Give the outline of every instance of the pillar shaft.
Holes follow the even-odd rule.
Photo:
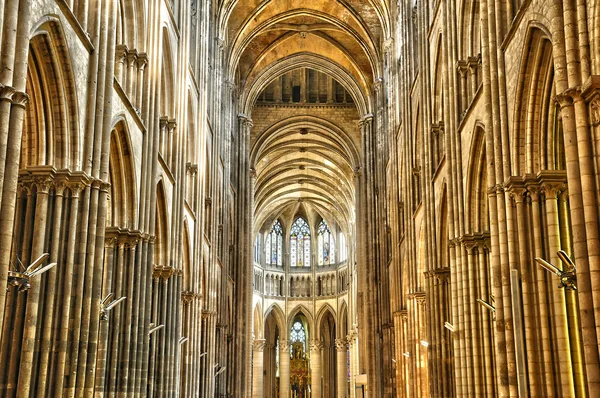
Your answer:
[[[311,372],[311,389],[312,393],[311,398],[322,398],[321,383],[322,374],[321,359],[321,342],[317,340],[313,340],[311,343],[310,350],[311,354],[310,358]]]
[[[345,339],[336,339],[336,355],[337,365],[336,369],[337,373],[337,398],[347,398],[348,385],[347,380],[347,347]]]
[[[253,370],[253,379],[252,398],[263,398],[264,394],[263,392],[264,388],[264,357],[265,339],[259,339],[254,342]]]
[[[290,362],[289,345],[288,341],[284,340],[280,340],[279,360],[280,392],[280,398],[289,398],[290,392]]]

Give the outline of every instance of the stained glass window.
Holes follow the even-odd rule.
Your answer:
[[[318,264],[319,266],[335,264],[335,256],[334,252],[335,244],[334,238],[325,220],[322,220],[318,228]]]
[[[310,229],[305,219],[299,217],[292,226],[290,237],[290,247],[291,267],[310,267],[310,258],[311,254],[310,239]]]
[[[271,231],[267,237],[265,245],[266,259],[266,264],[271,265],[282,266],[283,238],[283,231],[279,220],[276,220],[273,225]]]
[[[303,348],[306,353],[306,333],[303,324],[299,321],[295,321],[293,325],[292,326],[290,333],[290,347],[293,343],[297,342],[301,342],[303,344]]]

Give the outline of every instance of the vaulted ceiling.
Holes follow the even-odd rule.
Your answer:
[[[260,91],[264,86],[255,84],[266,71],[271,71],[275,75],[281,74],[276,65],[290,59],[300,62],[310,59],[323,61],[330,64],[330,68],[341,69],[360,89],[363,95],[367,97],[373,83],[381,74],[381,44],[389,35],[389,18],[386,0],[226,0],[222,8],[221,17],[222,30],[227,34],[229,77],[231,81],[238,81],[244,95],[252,97],[251,91]]]
[[[372,87],[382,74],[381,49],[390,32],[387,0],[225,0],[221,10],[221,28],[226,37],[228,79],[237,83],[241,112],[250,116],[259,94],[273,81],[289,71],[299,68],[310,68],[326,74],[343,86],[352,97],[359,117],[371,113]],[[255,206],[256,225],[272,220],[273,215],[301,207],[316,212],[324,217],[331,217],[343,227],[352,223],[355,203],[354,170],[360,165],[359,144],[351,136],[358,133],[358,126],[354,132],[346,131],[327,120],[301,118],[297,120],[281,120],[263,132],[254,132],[251,164],[256,169]]]

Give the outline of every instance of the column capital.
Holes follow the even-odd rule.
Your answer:
[[[545,183],[542,183],[542,190],[546,196],[546,199],[557,199],[560,192],[561,191],[566,188],[566,184],[562,183],[543,182]]]
[[[456,66],[457,70],[461,76],[461,77],[465,78],[469,69],[469,62],[466,60],[458,60]]]
[[[30,98],[28,94],[24,92],[19,91],[15,91],[12,97],[12,101],[13,105],[20,107],[25,108],[25,107],[29,101]]]
[[[359,122],[359,127],[362,127],[363,125],[372,123],[374,119],[374,115],[371,113],[369,113],[362,116]]]
[[[253,347],[255,352],[263,352],[266,344],[266,340],[264,339],[255,339],[253,343]]]
[[[286,351],[288,351],[290,347],[290,344],[288,340],[281,340],[280,339],[279,344],[280,353]]]
[[[246,115],[242,113],[238,114],[238,119],[241,125],[245,127],[251,128],[254,125],[252,119]]]
[[[0,83],[0,101],[5,101],[12,102],[12,98],[13,96],[16,91],[13,87],[4,85]]]
[[[115,46],[116,57],[117,61],[122,62],[124,61],[128,54],[128,47],[124,44],[120,44]]]
[[[383,46],[384,53],[390,53],[393,48],[394,42],[395,42],[393,37],[389,37],[384,41]]]
[[[320,340],[314,339],[316,340],[311,340],[310,344],[310,348],[311,352],[319,353],[322,347],[322,343]]]
[[[335,341],[336,351],[340,352],[344,352],[347,351],[348,341],[347,343],[346,339],[335,339]]]
[[[143,70],[146,66],[148,62],[148,57],[147,53],[143,52],[142,52],[138,54],[137,61],[138,68],[141,70]]]

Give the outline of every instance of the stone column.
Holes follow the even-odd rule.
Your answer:
[[[321,342],[318,340],[312,340],[310,345],[311,357],[310,355],[311,375],[311,398],[322,398],[321,385],[322,372],[321,365]]]
[[[347,393],[348,389],[347,382],[347,345],[345,339],[336,339],[335,342],[336,348],[337,370],[337,398],[347,398]]]
[[[263,376],[264,366],[264,357],[265,339],[258,339],[254,341],[253,371],[253,379],[252,398],[263,398],[263,390],[264,380]]]
[[[289,353],[290,346],[288,340],[280,340],[279,347],[279,354],[280,356],[279,360],[280,390],[280,398],[289,398],[290,392],[290,351]]]

